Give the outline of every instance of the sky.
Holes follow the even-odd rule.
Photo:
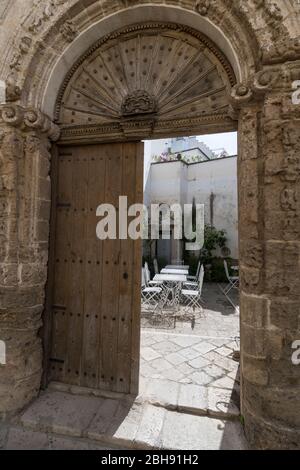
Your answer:
[[[225,148],[229,155],[237,155],[237,132],[229,132],[227,133],[214,134],[197,136],[198,140],[203,142],[211,148],[211,150],[217,150],[215,149]]]

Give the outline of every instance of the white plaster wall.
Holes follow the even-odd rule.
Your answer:
[[[159,203],[159,204],[164,203],[170,205],[174,203],[183,203],[186,201],[181,199],[183,191],[182,189],[183,169],[184,165],[180,162],[167,162],[165,163],[152,164],[150,177],[151,181],[150,185],[151,195],[150,199],[152,204]]]
[[[230,157],[228,158],[199,163],[191,165],[186,165],[181,162],[170,162],[166,163],[152,164],[149,176],[149,184],[147,185],[145,199],[149,203],[162,203],[171,204],[179,202],[182,204],[187,203],[192,203],[194,198],[197,203],[205,204],[205,218],[207,223],[210,223],[210,202],[211,194],[214,194],[213,213],[213,224],[218,229],[225,229],[227,233],[227,245],[231,252],[232,258],[238,258],[238,210],[237,203],[238,199],[237,190],[237,157]]]
[[[213,210],[213,225],[218,229],[225,229],[227,233],[227,245],[231,252],[232,258],[238,258],[238,208],[237,179],[237,157],[231,157],[223,159],[191,165],[188,168],[188,196],[187,200],[190,204],[195,197],[196,203],[201,203],[205,205],[205,219],[210,224],[210,199],[212,193],[214,195]]]

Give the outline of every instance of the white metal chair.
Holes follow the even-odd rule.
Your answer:
[[[151,287],[147,286],[146,278],[145,274],[145,270],[146,269],[142,268],[142,292],[141,290],[142,298],[142,306],[145,307],[149,307],[154,310],[157,306],[159,301],[159,297],[162,292],[162,288],[160,287]]]
[[[183,287],[189,289],[197,290],[199,285],[200,274],[201,270],[201,263],[199,262],[197,270],[197,276],[195,276],[191,277],[195,280],[191,280],[189,275],[188,277],[188,281],[187,281],[183,283]]]
[[[182,289],[181,294],[183,300],[186,304],[186,306],[188,310],[192,309],[194,313],[196,308],[203,312],[203,308],[202,305],[204,302],[202,298],[202,292],[204,276],[204,269],[203,264],[200,269],[200,273],[199,277],[198,288],[197,290],[189,289]]]
[[[224,260],[224,267],[227,279],[228,280],[228,284],[223,290],[224,295],[227,296],[229,292],[233,289],[238,289],[239,287],[239,276],[231,276],[229,273],[228,265],[226,260]]]
[[[152,286],[162,286],[163,282],[161,281],[159,281],[151,280],[150,272],[147,261],[146,263],[145,261],[144,270],[145,282],[147,287]]]
[[[200,270],[201,264],[201,263],[199,260],[197,267],[196,275],[194,276],[190,276],[192,275],[187,276],[187,280],[190,281],[197,282],[199,277]]]

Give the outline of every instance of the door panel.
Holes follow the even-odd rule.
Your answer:
[[[52,293],[51,328],[50,379],[64,383],[124,393],[138,393],[140,318],[140,297],[141,241],[125,240],[99,240],[96,236],[96,226],[100,219],[96,215],[96,208],[103,203],[111,203],[118,209],[120,195],[127,195],[129,205],[143,202],[143,143],[125,143],[123,144],[109,144],[61,148],[58,156],[56,190],[56,219],[54,247],[54,277]]]

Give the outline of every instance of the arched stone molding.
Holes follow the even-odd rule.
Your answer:
[[[145,13],[141,19],[136,17],[136,21],[143,21],[151,15],[152,20],[174,21],[169,14],[173,9],[173,14],[180,15],[181,22],[188,13],[194,24],[185,23],[193,27],[196,21],[199,28],[219,45],[224,47],[224,51],[233,65],[237,56],[242,66],[247,63],[249,67],[258,67],[262,59],[266,62],[287,60],[291,57],[299,56],[299,45],[297,41],[297,17],[300,17],[300,10],[293,0],[279,0],[272,2],[268,0],[252,0],[246,3],[240,0],[233,2],[229,0],[172,0],[149,2],[141,0],[87,0],[32,0],[32,9],[29,5],[25,15],[17,0],[13,14],[20,19],[20,26],[13,29],[9,26],[17,23],[10,18],[12,12],[11,8],[4,21],[5,37],[8,45],[2,59],[4,66],[1,72],[1,77],[15,86],[23,87],[26,76],[32,74],[29,80],[31,90],[32,80],[38,76],[42,91],[46,83],[42,80],[43,74],[48,80],[50,71],[54,70],[54,65],[62,54],[75,39],[80,40],[85,36],[86,48],[99,37],[99,31],[106,35],[103,19],[118,21],[118,15],[123,13],[122,25],[126,25],[125,14],[136,15],[138,10]],[[84,35],[91,32],[94,26],[97,35],[92,38]],[[22,103],[29,104],[29,97],[24,91]],[[153,17],[153,11],[164,11],[163,16]],[[39,106],[38,100],[30,96],[30,103]],[[44,44],[51,44],[51,51],[48,46],[45,56]],[[247,70],[242,70],[241,81],[247,74]],[[34,72],[38,63],[43,64],[39,70]],[[73,49],[71,62],[76,59]],[[77,42],[78,54],[82,52]],[[35,95],[39,92],[35,84]],[[113,24],[114,30],[120,25]],[[8,40],[11,33],[12,39]],[[151,5],[151,10],[147,7]]]
[[[210,9],[210,14],[205,16],[201,15],[196,7],[194,0],[187,0],[184,5],[177,1],[157,2],[151,5],[144,2],[132,1],[127,4],[119,0],[111,1],[92,1],[84,5],[85,11],[81,2],[68,3],[67,12],[63,0],[54,0],[51,4],[57,2],[57,8],[54,15],[51,9],[45,15],[42,1],[40,9],[24,18],[19,38],[16,38],[13,57],[9,58],[7,75],[13,83],[23,89],[22,103],[30,104],[42,107],[42,110],[51,116],[49,105],[46,101],[49,94],[56,93],[65,75],[76,59],[90,47],[99,37],[104,36],[119,28],[137,22],[143,22],[147,17],[154,21],[177,21],[179,16],[182,24],[198,29],[211,38],[226,55],[234,68],[237,77],[242,81],[256,65],[257,43],[253,36],[248,35],[229,7],[219,2],[215,3]],[[56,34],[67,21],[73,21],[75,33]],[[46,53],[43,44],[51,44]]]

